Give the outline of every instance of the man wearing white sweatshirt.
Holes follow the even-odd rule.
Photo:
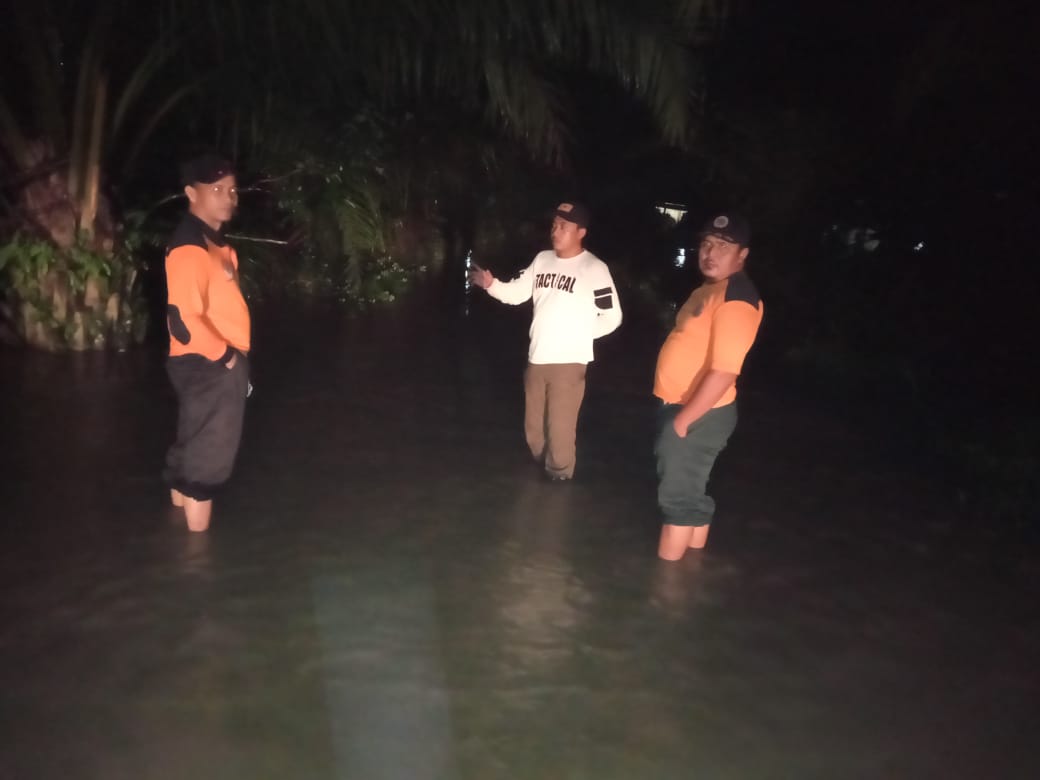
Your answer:
[[[615,285],[606,264],[581,246],[589,224],[589,211],[580,203],[562,203],[556,208],[551,230],[552,251],[543,251],[512,281],[502,282],[486,270],[475,266],[471,276],[472,283],[488,291],[492,297],[507,304],[518,305],[533,299],[533,316],[530,332],[529,362],[525,374],[525,435],[530,451],[553,481],[573,478],[576,458],[576,426],[585,388],[586,365],[593,360],[593,341],[616,330],[623,319]]]

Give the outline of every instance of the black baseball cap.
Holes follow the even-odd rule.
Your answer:
[[[573,223],[582,228],[587,228],[589,224],[591,217],[589,210],[585,205],[577,202],[565,202],[560,204],[554,211],[553,216],[558,216],[565,220]]]
[[[207,153],[197,156],[182,163],[180,167],[181,183],[186,186],[198,184],[211,184],[234,173],[234,168],[228,160],[216,154]]]
[[[726,241],[744,246],[749,246],[751,234],[750,224],[743,216],[733,213],[720,213],[708,219],[704,224],[697,235],[702,238],[709,235],[714,235]]]

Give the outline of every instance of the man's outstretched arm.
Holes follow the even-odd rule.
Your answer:
[[[533,293],[533,274],[530,266],[524,269],[516,279],[506,282],[496,279],[491,272],[478,266],[474,265],[470,273],[470,279],[473,284],[487,291],[490,296],[504,303],[512,305],[519,305],[529,300]]]

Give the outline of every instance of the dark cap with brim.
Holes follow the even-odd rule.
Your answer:
[[[583,204],[575,202],[566,202],[560,204],[553,213],[554,217],[559,217],[575,224],[582,228],[587,228],[590,222],[591,216],[587,207]]]
[[[198,184],[212,184],[230,175],[234,175],[234,169],[229,161],[215,154],[204,154],[180,164],[181,183],[186,186]]]
[[[748,222],[741,214],[725,213],[713,216],[705,222],[698,234],[702,238],[709,235],[716,236],[726,241],[744,246],[749,246],[751,235],[751,230]]]

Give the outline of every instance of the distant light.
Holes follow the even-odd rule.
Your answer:
[[[671,218],[677,225],[689,209],[682,204],[668,203],[663,203],[655,206],[656,210],[660,213]]]
[[[919,252],[923,251],[925,247],[925,241],[921,241],[914,245],[913,250],[915,252]]]
[[[675,268],[681,269],[685,267],[686,257],[685,248],[680,247],[676,256],[674,263]]]
[[[470,273],[472,266],[472,250],[469,250],[465,258],[464,269],[464,291],[469,292],[471,288]]]

